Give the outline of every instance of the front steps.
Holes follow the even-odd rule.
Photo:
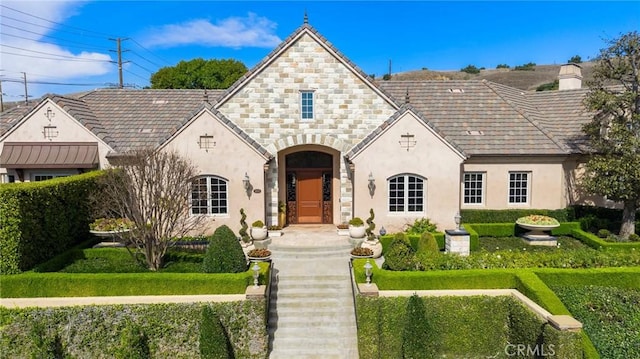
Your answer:
[[[271,246],[274,272],[271,292],[269,314],[270,358],[328,358],[345,359],[358,358],[355,314],[349,267],[349,255],[350,245],[345,241],[344,245],[336,245],[329,247],[301,247]]]

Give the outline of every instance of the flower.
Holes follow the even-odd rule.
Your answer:
[[[268,257],[271,255],[271,251],[267,249],[252,249],[246,254],[250,257],[259,258],[263,258]]]
[[[126,218],[99,218],[92,222],[89,226],[90,230],[97,231],[105,232],[112,231],[125,231],[130,229],[134,227],[134,223],[130,220]]]
[[[518,218],[516,222],[517,223],[535,225],[545,225],[550,226],[555,225],[556,227],[560,223],[554,218],[548,216],[540,215],[529,215],[527,216]]]
[[[369,248],[359,247],[355,247],[357,248],[352,249],[351,254],[355,256],[372,256],[373,254],[373,250]]]

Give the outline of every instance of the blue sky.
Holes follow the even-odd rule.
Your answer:
[[[388,71],[390,60],[393,73],[427,68],[434,70],[457,70],[470,64],[491,69],[502,62],[513,66],[531,62],[542,64],[564,63],[575,54],[586,60],[594,57],[605,44],[604,40],[614,38],[623,33],[640,29],[640,1],[614,2],[507,2],[416,1],[396,2],[374,1],[260,1],[131,1],[1,0],[0,5],[0,79],[5,102],[24,100],[23,79],[26,73],[29,97],[39,97],[46,93],[64,94],[117,84],[118,78],[115,38],[123,38],[124,84],[137,87],[149,86],[149,76],[161,67],[196,58],[234,58],[251,68],[303,23],[304,12],[308,13],[309,23],[366,73],[380,76]]]

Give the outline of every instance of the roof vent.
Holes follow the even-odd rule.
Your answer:
[[[468,130],[466,131],[467,135],[478,136],[484,135],[484,133],[483,131],[475,130]]]
[[[166,104],[170,101],[166,100],[154,100],[153,99],[152,104]]]
[[[464,93],[464,90],[461,88],[451,88],[447,90],[449,91],[447,92],[452,93]]]

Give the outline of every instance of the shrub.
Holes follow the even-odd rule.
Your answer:
[[[582,62],[581,56],[577,55],[573,55],[568,61],[568,63],[572,63],[577,64],[583,63]]]
[[[247,264],[245,256],[241,246],[232,230],[227,225],[222,225],[216,229],[206,253],[203,262],[203,271],[207,273],[237,273],[247,271]]]
[[[257,220],[252,223],[252,227],[264,228],[263,227],[265,226],[263,221],[259,220]]]
[[[514,70],[519,71],[535,71],[535,69],[536,63],[530,62],[522,65],[518,65],[514,67]]]
[[[358,217],[354,217],[349,221],[349,225],[356,226],[363,226],[364,224],[363,220],[362,219]]]
[[[229,341],[223,326],[218,317],[211,307],[207,305],[202,307],[201,317],[199,343],[200,358],[207,359],[219,359],[232,358],[233,356]]]
[[[391,79],[391,75],[389,74],[384,74],[382,79],[385,81],[387,81]]]
[[[485,210],[469,209],[461,210],[461,214],[463,223],[514,223],[518,218],[533,214],[545,215],[555,218],[560,222],[568,222],[575,219],[572,208],[566,208],[564,209],[555,210],[539,209],[518,209],[496,210]]]
[[[610,231],[606,229],[600,229],[599,231],[598,229],[597,235],[600,239],[601,238],[605,239],[610,237],[611,235]]]
[[[629,234],[628,240],[632,242],[639,242],[640,240],[640,235],[634,233],[630,235]]]
[[[431,341],[430,334],[431,329],[427,320],[425,313],[424,301],[415,293],[409,299],[406,306],[405,321],[402,336],[402,344],[403,358],[413,358],[417,359],[422,358],[429,359],[435,357],[436,353],[426,350]]]
[[[29,332],[30,339],[34,346],[32,354],[32,358],[64,358],[65,356],[64,349],[59,335],[55,329],[45,327],[44,323],[40,322],[34,323],[34,324]]]
[[[546,83],[541,85],[536,88],[536,91],[549,91],[558,90],[559,88],[559,80],[555,80],[552,82]]]
[[[440,251],[438,244],[433,234],[428,232],[424,232],[421,236],[418,245],[417,253],[436,254]]]
[[[373,208],[371,208],[370,211],[370,217],[365,222],[369,225],[366,229],[366,236],[368,240],[375,240],[375,233],[374,235],[375,223],[374,224],[373,220],[375,217]]]
[[[413,224],[405,224],[405,232],[409,234],[421,234],[425,232],[435,232],[437,229],[437,225],[433,223],[427,218],[421,218],[419,219],[415,219]]]
[[[480,73],[480,69],[473,65],[468,65],[460,70],[460,72],[463,72],[471,74],[476,74]]]
[[[510,67],[509,65],[505,64],[498,64],[496,67],[496,69],[500,69],[504,68],[505,69],[509,69]]]
[[[404,234],[399,233],[402,237],[397,236],[391,243],[388,250],[385,254],[384,268],[395,271],[407,271],[419,269],[419,263],[416,257],[415,251],[409,243]]]
[[[140,326],[128,321],[120,337],[120,344],[116,352],[116,359],[144,359],[151,358],[151,355],[147,336]]]

